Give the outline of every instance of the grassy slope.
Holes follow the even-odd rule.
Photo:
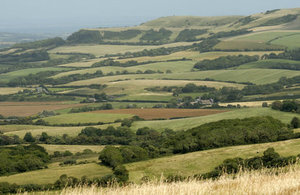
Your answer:
[[[63,152],[68,150],[74,154],[78,152],[82,152],[86,149],[89,149],[93,151],[93,152],[97,152],[97,153],[102,151],[105,146],[100,146],[102,145],[97,146],[89,145],[55,145],[39,144],[40,146],[44,147],[49,154],[53,154],[56,150],[57,151]]]
[[[188,176],[200,173],[205,173],[211,170],[218,165],[222,163],[222,161],[228,158],[233,158],[238,157],[247,158],[259,155],[262,155],[263,151],[270,147],[274,147],[277,152],[284,156],[296,155],[300,153],[300,139],[295,139],[297,140],[292,140],[270,143],[239,146],[221,148],[191,153],[166,157],[139,162],[128,164],[126,166],[130,173],[130,179],[137,182],[144,176],[156,177],[160,177],[162,173],[165,177],[170,174],[178,174]]]
[[[279,59],[269,59],[265,60],[262,60],[254,62],[252,62],[239,66],[238,69],[250,69],[263,68],[261,69],[271,68],[272,65],[281,64],[296,64],[300,66],[300,62],[298,61],[289,60]]]
[[[94,163],[90,163],[86,164],[71,166],[65,166],[63,167],[59,166],[59,163],[54,163],[50,164],[48,169],[46,169],[17,174],[6,177],[0,177],[0,182],[6,182],[20,184],[45,184],[54,183],[61,175],[66,174],[69,176],[74,176],[72,177],[80,178],[83,176],[87,176],[88,178],[101,177],[103,176],[111,173],[111,169],[107,167]]]
[[[205,123],[212,122],[225,119],[242,118],[244,118],[256,116],[271,116],[280,120],[285,123],[289,123],[292,119],[293,117],[298,116],[299,118],[299,114],[298,114],[276,111],[269,108],[248,108],[244,109],[237,109],[229,112],[211,115],[207,116],[190,118],[182,119],[171,120],[153,121],[141,121],[133,123],[133,128],[136,129],[144,127],[149,127],[155,129],[162,130],[166,128],[169,128],[175,130],[184,130],[198,126]]]

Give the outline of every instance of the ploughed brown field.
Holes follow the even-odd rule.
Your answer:
[[[84,104],[67,104],[63,102],[0,102],[0,115],[7,116],[18,116],[22,117],[29,116],[36,114],[45,110],[50,111],[61,109],[69,108],[74,107],[81,106]]]
[[[207,109],[118,109],[114,110],[106,110],[94,111],[92,112],[101,113],[107,113],[126,114],[130,114],[138,116],[141,118],[148,120],[157,119],[165,119],[185,117],[193,117],[210,115],[225,112],[227,112],[223,110]]]

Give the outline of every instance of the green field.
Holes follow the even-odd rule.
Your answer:
[[[133,129],[138,129],[144,127],[148,127],[159,130],[163,130],[167,128],[172,129],[177,131],[181,130],[185,130],[201,125],[205,123],[213,122],[225,119],[244,118],[258,116],[271,116],[275,118],[280,120],[285,123],[290,123],[293,117],[299,116],[299,114],[294,113],[282,112],[273,110],[269,108],[245,108],[241,109],[236,109],[229,112],[225,112],[223,113],[206,116],[196,117],[183,119],[169,120],[146,121],[142,121],[134,122],[132,126]]]
[[[57,180],[58,180],[61,175],[66,174],[69,176],[74,176],[72,177],[80,178],[83,176],[87,176],[88,178],[101,177],[111,173],[111,169],[107,167],[99,165],[100,164],[95,163],[91,163],[79,165],[69,166],[65,166],[63,167],[59,166],[59,163],[53,163],[48,166],[50,168],[46,169],[40,170],[22,173],[9,176],[5,177],[7,176],[0,177],[0,182],[6,182],[20,184],[49,184],[53,183]],[[98,158],[92,158],[95,162]]]
[[[283,37],[275,40],[271,42],[272,44],[281,45],[287,46],[287,47],[291,49],[298,48],[300,47],[300,33],[290,36]]]
[[[70,70],[67,68],[49,67],[46,67],[44,68],[32,68],[26,69],[10,72],[4,74],[0,74],[0,81],[3,82],[7,82],[14,79],[18,77],[30,75],[28,74],[34,74],[45,71],[61,71]]]
[[[124,114],[111,114],[91,113],[74,113],[72,114],[64,114],[51,117],[44,118],[43,120],[51,124],[69,124],[88,123],[96,123],[100,122],[105,123],[111,123],[118,119],[123,119],[132,117],[132,115]]]
[[[72,127],[59,127],[43,126],[23,125],[5,125],[1,126],[1,131],[6,135],[16,135],[20,137],[22,139],[27,132],[31,132],[33,136],[41,135],[44,132],[51,136],[62,136],[65,134],[70,135],[68,136],[74,137],[78,135],[81,131],[81,130],[85,128],[84,126]],[[104,129],[111,125],[112,126],[118,126],[121,124],[117,123],[115,124],[105,125],[101,125],[93,126],[97,128],[102,128]]]
[[[248,158],[260,155],[269,147],[273,147],[279,154],[283,156],[298,155],[300,152],[300,140],[299,139],[270,143],[228,147],[202,151],[185,154],[166,157],[144,161],[128,164],[125,167],[129,170],[130,180],[136,182],[140,182],[141,177],[145,176],[160,178],[162,175],[167,176],[171,174],[177,174],[187,176],[191,176],[195,174],[205,173],[211,171],[215,167],[222,163],[225,159],[239,157],[244,158]]]
[[[251,41],[256,42],[268,42],[274,40],[278,38],[285,37],[289,37],[292,35],[294,35],[300,33],[299,31],[273,31],[269,32],[263,32],[253,33],[246,35],[235,37],[230,39],[233,40]],[[279,43],[278,45],[280,45]]]
[[[224,50],[278,50],[286,48],[284,46],[276,45],[272,45],[261,42],[257,42],[240,40],[241,41],[235,40],[231,40],[233,41],[223,41],[218,44],[214,47],[215,49]]]

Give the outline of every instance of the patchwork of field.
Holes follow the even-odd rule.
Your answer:
[[[133,115],[127,114],[111,114],[93,113],[75,113],[71,114],[67,114],[59,115],[44,118],[42,119],[52,125],[67,124],[73,124],[84,123],[82,124],[89,123],[112,123],[118,119],[122,119],[129,118],[133,117]]]
[[[71,137],[74,137],[78,135],[85,127],[85,126],[65,127],[58,127],[44,126],[24,125],[5,125],[1,126],[1,131],[6,135],[16,135],[20,137],[21,138],[23,138],[27,132],[29,132],[34,136],[40,135],[44,132],[48,134],[50,136],[62,136],[66,134]],[[116,123],[112,124],[106,125],[101,125],[91,126],[94,127],[104,129],[108,127],[109,126],[113,126],[115,127],[120,126],[120,123]]]
[[[168,119],[173,118],[188,117],[205,116],[224,112],[227,112],[223,110],[207,109],[121,109],[117,110],[109,110],[95,111],[92,113],[107,113],[126,114],[130,114],[138,116],[141,118],[148,120],[157,119]]]
[[[136,182],[140,182],[141,177],[145,176],[160,178],[162,175],[167,176],[172,174],[177,175],[192,176],[190,175],[205,173],[211,171],[215,167],[222,163],[225,159],[238,157],[245,158],[250,158],[256,156],[261,156],[267,148],[272,147],[282,156],[298,155],[300,152],[300,139],[296,139],[292,140],[270,143],[249,145],[229,147],[222,148],[202,151],[185,154],[166,157],[155,159],[139,162],[129,164],[125,165],[129,172],[130,180]]]
[[[82,106],[82,104],[71,103],[65,102],[0,102],[0,114],[4,116],[31,116],[36,114],[45,110],[50,111],[67,108]]]
[[[198,117],[170,120],[165,120],[143,121],[138,121],[133,123],[132,128],[136,130],[140,128],[147,127],[152,128],[158,130],[163,130],[167,128],[172,129],[178,131],[182,130],[186,130],[206,123],[213,122],[225,119],[244,118],[259,116],[271,116],[287,124],[295,117],[299,117],[299,114],[295,113],[291,113],[272,110],[271,108],[243,108],[239,109],[234,109],[228,112],[211,115]]]

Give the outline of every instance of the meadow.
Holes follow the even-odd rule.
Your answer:
[[[11,88],[7,87],[4,88],[0,88],[0,95],[6,95],[18,93],[18,92],[23,90],[27,88],[17,87],[12,88],[11,86]]]

